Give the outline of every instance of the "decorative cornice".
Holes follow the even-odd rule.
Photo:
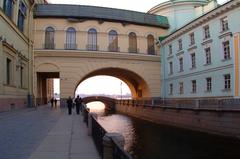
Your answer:
[[[215,18],[216,17],[221,15],[229,11],[231,11],[235,8],[239,7],[240,5],[240,1],[238,0],[233,0],[226,3],[207,13],[192,21],[181,28],[172,33],[165,38],[162,42],[163,45],[177,38],[193,29],[198,27],[203,24]]]
[[[232,37],[233,36],[232,32],[228,31],[229,32],[225,32],[219,36],[219,39],[221,39],[227,36],[231,36]]]
[[[212,43],[213,40],[211,39],[207,39],[205,40],[200,44],[205,45],[209,43]]]

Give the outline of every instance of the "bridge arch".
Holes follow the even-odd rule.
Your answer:
[[[111,97],[99,96],[86,96],[88,97],[84,97],[83,100],[84,103],[87,104],[91,102],[95,102],[96,101],[101,102],[105,105],[105,109],[112,110],[114,110],[116,99],[110,98]]]
[[[75,93],[77,88],[81,83],[82,82],[87,79],[94,76],[103,75],[115,77],[125,82],[128,86],[131,92],[133,98],[140,98],[144,96],[149,96],[149,87],[146,82],[141,76],[134,72],[126,69],[121,68],[109,67],[107,68],[103,68],[95,70],[91,72],[86,75],[76,83],[76,86],[74,92]]]

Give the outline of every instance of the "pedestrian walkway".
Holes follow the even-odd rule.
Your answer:
[[[67,112],[62,114],[60,118],[56,124],[49,132],[45,138],[38,147],[32,154],[29,159],[100,159],[100,157],[98,153],[91,137],[87,135],[87,128],[82,119],[82,115],[76,115],[74,112],[73,115],[67,115]]]
[[[67,115],[67,109],[53,108],[49,105],[44,106],[39,106],[37,109],[29,108],[7,112],[0,113],[0,159],[64,159],[99,159],[92,137],[87,135],[87,128],[85,124],[82,119],[82,115],[76,115],[74,110],[72,116]]]

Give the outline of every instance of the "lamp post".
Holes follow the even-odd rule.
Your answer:
[[[120,89],[121,99],[122,101],[122,80],[120,83]]]

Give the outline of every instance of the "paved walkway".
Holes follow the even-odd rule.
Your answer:
[[[75,112],[71,116],[67,115],[67,109],[51,109],[50,106],[44,106],[37,109],[28,109],[14,112],[4,113],[0,113],[0,159],[100,159],[100,158],[93,142],[92,137],[87,135],[87,128],[85,124],[82,119],[82,115],[76,115]]]

